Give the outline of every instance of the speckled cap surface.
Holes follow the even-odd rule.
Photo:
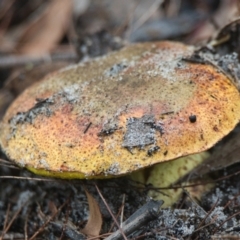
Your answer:
[[[210,65],[192,63],[182,60],[192,54],[194,47],[172,42],[157,42],[130,45],[119,51],[91,61],[68,67],[48,76],[42,81],[25,90],[13,103],[7,112],[0,126],[0,146],[7,156],[21,166],[42,175],[65,178],[102,178],[122,175],[151,165],[183,156],[203,151],[209,148],[232,130],[239,121],[240,117],[240,99],[238,90],[226,76]]]

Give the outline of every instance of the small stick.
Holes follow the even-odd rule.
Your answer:
[[[89,123],[84,131],[84,135],[86,133],[92,124],[92,122],[89,122]]]
[[[50,224],[58,231],[62,231],[60,230],[64,229],[64,235],[68,238],[72,240],[85,240],[86,238],[86,236],[74,229],[70,227],[66,224],[63,223],[59,221],[55,221],[57,222],[50,222]]]
[[[215,235],[218,230],[228,221],[234,217],[240,214],[240,211],[239,211],[234,214],[230,216],[224,221],[219,225],[221,226],[219,226],[213,230],[213,234],[211,235]]]
[[[0,57],[0,69],[3,69],[16,67],[28,64],[30,63],[33,64],[45,63],[55,61],[63,61],[74,60],[78,60],[78,55],[77,57],[76,53],[70,52],[66,52],[64,53],[56,53],[51,55],[47,54],[42,56],[36,57],[24,55],[12,55],[8,56]]]
[[[0,235],[0,240],[3,240],[4,238],[4,236],[10,228],[17,217],[22,210],[22,209],[26,203],[26,201],[16,212],[13,216],[11,220],[8,224],[5,229],[3,229],[1,237]]]
[[[36,239],[37,235],[43,231],[44,231],[45,228],[56,216],[69,201],[69,198],[68,200],[64,202],[52,216],[38,229],[29,239],[30,240]]]
[[[158,217],[159,210],[161,206],[163,203],[163,201],[156,201],[152,200],[150,201],[144,205],[139,209],[124,222],[122,226],[122,231],[127,235],[131,234],[134,231],[145,224],[146,223],[155,219]],[[120,230],[118,230],[104,240],[118,240],[122,238],[122,234]]]
[[[124,240],[128,240],[127,239],[123,231],[118,222],[113,214],[106,201],[99,189],[97,185],[95,183],[95,187],[100,197],[104,203],[106,207],[113,219],[115,223],[119,229],[119,231],[118,229],[121,239],[123,236]]]
[[[197,229],[194,231],[198,231],[198,227],[199,228],[203,226],[204,223],[209,216],[213,211],[214,209],[217,205],[219,201],[219,198],[218,198],[214,205],[211,207],[210,211],[208,211],[208,212],[200,223],[197,227]]]
[[[125,197],[127,195],[123,194],[123,198],[121,211],[120,224],[121,229],[122,227],[123,221],[124,211]]]
[[[29,216],[28,213],[25,219],[24,228],[24,240],[28,240],[28,229],[27,231],[28,225],[28,220]]]
[[[46,181],[55,182],[56,180],[57,179],[43,178],[39,178],[27,177],[23,177],[19,176],[21,177],[15,176],[0,176],[0,179],[19,179],[23,180],[38,181]]]

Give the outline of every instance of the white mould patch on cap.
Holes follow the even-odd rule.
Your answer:
[[[19,163],[17,163],[20,167],[24,168],[26,164],[24,159],[19,159],[21,160],[17,162]]]
[[[128,148],[138,147],[142,148],[146,146],[147,145],[154,144],[155,140],[155,129],[152,125],[155,123],[154,116],[150,115],[146,115],[141,118],[129,118],[127,121],[127,130],[124,136],[122,146]]]
[[[61,94],[67,99],[67,101],[74,103],[72,102],[76,103],[79,99],[80,95],[80,88],[78,84],[74,84],[69,86],[68,86],[64,88],[63,88],[62,92],[58,93]]]
[[[116,64],[115,64],[111,67],[109,67],[111,68],[104,71],[104,75],[107,77],[115,77],[119,75],[122,71],[127,68],[132,67],[135,65],[134,61],[130,61],[124,60],[120,62]]]
[[[49,164],[48,163],[45,159],[40,159],[39,162],[39,164],[43,166],[45,168],[43,169],[49,170],[50,168]]]
[[[159,73],[160,73],[162,77],[169,80],[170,81],[177,81],[175,80],[179,78],[177,78],[175,73],[177,68],[183,68],[185,64],[181,63],[181,59],[176,59],[178,60],[164,62],[157,65]]]
[[[120,164],[117,162],[115,162],[111,164],[109,168],[105,171],[105,176],[112,175],[117,175],[120,171]]]

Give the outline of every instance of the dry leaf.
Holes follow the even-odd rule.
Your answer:
[[[232,0],[222,0],[220,6],[210,19],[211,19],[211,21],[207,21],[201,25],[198,26],[194,32],[194,34],[189,38],[188,42],[192,44],[200,43],[201,42],[213,37],[217,33],[218,29],[230,22],[228,21],[234,19],[238,16],[237,9],[238,9],[237,4],[238,1]],[[214,22],[215,24],[212,23]],[[217,24],[217,29],[216,27]]]
[[[57,214],[58,210],[54,202],[53,201],[49,201],[48,204],[48,206],[52,216]]]
[[[23,68],[18,68],[13,71],[4,86],[5,90],[10,91],[14,96],[18,96],[21,92],[34,83],[38,82],[38,81],[42,80],[43,77],[49,73],[53,72],[70,64],[67,62],[53,62],[51,63],[45,63],[37,65],[33,65],[31,68],[27,67]]]
[[[102,217],[99,206],[97,202],[89,192],[85,189],[86,194],[87,196],[89,207],[89,217],[88,221],[86,225],[81,231],[81,232],[89,237],[94,237],[99,236],[101,230],[102,224]]]
[[[216,171],[232,165],[239,162],[240,158],[240,148],[239,150],[240,142],[240,133],[238,132],[225,143],[224,144],[220,144],[209,158],[202,164],[193,171],[198,175],[196,176],[203,175],[204,175],[213,171]]]
[[[55,1],[50,1],[49,5],[38,19],[38,20],[33,22],[26,30],[23,34],[19,41],[19,45],[15,48],[20,52],[30,55],[36,56],[45,54],[49,52],[63,36],[66,31],[69,22],[71,18],[72,10],[72,0],[53,0]]]
[[[14,97],[8,89],[3,88],[3,89],[0,90],[0,119],[2,118],[7,108],[10,104],[14,98]]]
[[[0,91],[0,119],[2,118],[6,110],[11,103],[17,95],[18,95],[29,86],[34,83],[40,80],[46,75],[49,73],[64,67],[69,64],[66,62],[54,62],[50,64],[49,63],[37,65],[30,69],[26,68],[19,68],[13,71],[4,86]]]

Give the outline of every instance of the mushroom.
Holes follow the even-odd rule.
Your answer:
[[[87,179],[98,178],[106,178],[124,175],[149,166],[207,150],[231,131],[240,120],[240,98],[238,90],[228,77],[211,64],[192,63],[184,60],[194,52],[194,47],[179,43],[167,42],[142,43],[130,45],[117,52],[93,60],[68,67],[49,75],[44,79],[24,91],[13,103],[7,111],[1,123],[0,130],[0,145],[5,154],[19,165],[37,174],[54,177]]]

